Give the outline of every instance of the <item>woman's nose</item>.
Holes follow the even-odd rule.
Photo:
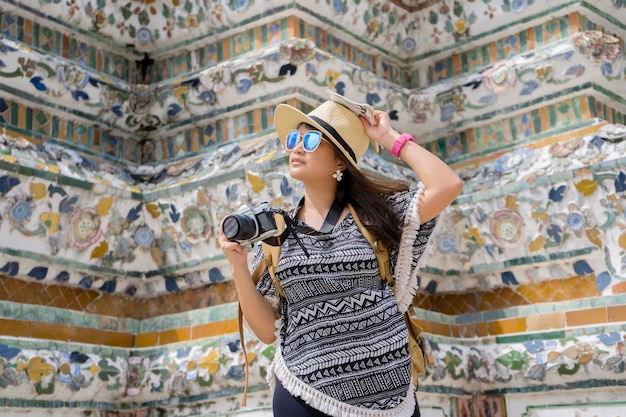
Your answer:
[[[293,148],[293,152],[300,154],[304,152],[304,147],[302,137],[297,143],[294,149]]]

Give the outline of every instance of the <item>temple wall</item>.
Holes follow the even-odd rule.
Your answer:
[[[303,190],[287,176],[286,156],[273,132],[273,107],[283,101],[307,111],[323,100],[326,86],[391,113],[397,129],[413,133],[422,145],[449,163],[465,181],[462,194],[441,216],[420,281],[414,309],[424,328],[430,361],[417,393],[423,416],[486,417],[620,416],[626,414],[626,274],[625,168],[626,61],[623,50],[626,27],[626,4],[616,0],[571,1],[504,0],[462,1],[257,1],[172,2],[0,1],[0,40],[0,408],[5,416],[31,415],[125,417],[271,415],[271,396],[265,377],[275,349],[246,334],[247,357],[243,356],[237,328],[237,297],[228,266],[215,241],[219,220],[246,202],[289,207],[299,200]],[[388,178],[411,177],[405,166],[386,153],[367,152],[363,167]],[[240,406],[246,360],[252,369],[247,407]]]

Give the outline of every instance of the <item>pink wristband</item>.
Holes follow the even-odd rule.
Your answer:
[[[391,152],[394,157],[399,158],[399,155],[401,150],[408,141],[416,142],[415,141],[415,140],[412,135],[411,135],[407,133],[404,133],[398,137],[395,141],[393,146]]]

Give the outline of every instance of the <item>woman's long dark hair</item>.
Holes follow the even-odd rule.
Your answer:
[[[346,168],[343,172],[343,179],[338,183],[337,198],[343,204],[351,203],[355,210],[360,220],[374,236],[388,247],[398,247],[401,239],[402,229],[392,208],[383,195],[409,190],[409,183],[399,180],[389,180],[380,178],[372,174],[361,171],[351,164],[340,151],[336,149],[337,156],[344,161]]]

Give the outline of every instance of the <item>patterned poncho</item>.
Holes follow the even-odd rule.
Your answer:
[[[412,416],[416,406],[411,377],[410,358],[407,345],[408,335],[402,312],[408,308],[417,289],[418,264],[435,225],[434,220],[420,226],[417,208],[423,186],[387,197],[400,222],[404,226],[400,248],[390,251],[391,270],[396,280],[397,295],[382,281],[374,252],[349,213],[330,234],[310,235],[298,233],[298,237],[309,253],[308,258],[292,234],[283,244],[276,274],[285,295],[282,305],[281,317],[277,322],[277,349],[270,373],[270,385],[277,378],[292,395],[300,397],[310,405],[330,416]],[[256,287],[278,309],[279,297],[267,269]],[[257,248],[253,267],[261,261],[262,251]]]

